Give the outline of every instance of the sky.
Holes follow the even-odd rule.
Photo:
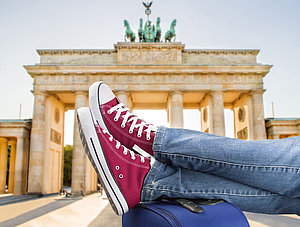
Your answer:
[[[300,62],[300,0],[294,0],[199,0],[153,0],[151,19],[155,21],[156,17],[160,16],[163,33],[167,31],[173,19],[177,19],[176,33],[178,42],[182,42],[186,48],[215,49],[261,49],[257,59],[259,63],[273,65],[270,72],[264,79],[264,87],[266,91],[264,95],[264,107],[265,117],[272,117],[272,101],[274,105],[275,117],[300,117],[300,88],[300,74],[298,69]],[[124,40],[124,33],[123,20],[127,18],[133,30],[137,32],[139,18],[145,18],[144,7],[140,0],[117,0],[111,1],[87,0],[0,0],[0,119],[10,119],[19,118],[20,104],[22,104],[21,118],[32,118],[34,96],[31,94],[33,80],[26,72],[22,65],[33,65],[40,61],[35,49],[113,49],[113,44]],[[192,116],[198,122],[198,113],[194,111],[184,111]],[[66,127],[72,127],[72,119],[66,123]],[[66,119],[71,119],[74,113],[69,112]],[[195,125],[193,121],[185,123]]]

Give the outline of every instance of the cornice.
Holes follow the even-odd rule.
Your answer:
[[[30,121],[26,122],[0,122],[0,128],[24,128],[30,130],[31,128],[31,126],[32,122]]]
[[[167,43],[162,42],[158,43],[146,43],[148,42],[142,43],[136,43],[120,42],[116,43],[118,44],[114,44],[114,48],[117,50],[124,49],[175,49],[184,50],[185,45],[179,42]]]
[[[178,42],[172,43],[130,43],[120,42],[114,45],[114,49],[36,49],[37,53],[41,56],[46,55],[61,55],[68,54],[66,55],[77,54],[107,54],[116,53],[118,49],[178,49],[182,50],[182,54],[183,53],[193,54],[191,53],[199,54],[208,54],[206,55],[212,54],[216,55],[220,54],[227,55],[252,55],[257,56],[260,51],[259,49],[184,49],[185,45]]]
[[[216,55],[220,54],[227,55],[231,54],[232,55],[247,55],[245,54],[257,56],[260,51],[259,49],[186,49],[182,52],[184,53],[193,54],[191,53],[200,54],[212,54]]]
[[[61,55],[68,54],[66,55],[77,54],[107,54],[116,53],[116,50],[112,49],[38,49],[37,52],[40,56],[45,55]]]
[[[269,128],[267,127],[282,126],[298,126],[300,122],[299,120],[300,118],[299,119],[291,120],[270,120],[266,122],[266,127]]]

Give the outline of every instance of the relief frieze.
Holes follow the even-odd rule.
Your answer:
[[[163,50],[159,51],[155,50],[134,50],[126,51],[128,50],[124,50],[119,52],[119,63],[124,64],[130,63],[131,64],[180,64],[181,62],[181,56],[178,50]]]

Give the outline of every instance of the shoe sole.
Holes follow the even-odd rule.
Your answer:
[[[105,122],[104,122],[102,114],[100,110],[100,102],[99,98],[100,86],[105,83],[103,81],[99,81],[92,84],[89,89],[89,103],[91,111],[95,124],[98,124],[102,128],[109,132],[110,132],[106,126]]]
[[[125,198],[122,193],[117,184],[114,178],[106,161],[105,156],[100,143],[89,108],[85,107],[77,109],[77,116],[79,128],[80,135],[83,145],[85,151],[97,174],[99,178],[100,182],[104,189],[111,205],[113,209],[117,215],[122,215],[127,212],[129,208]]]

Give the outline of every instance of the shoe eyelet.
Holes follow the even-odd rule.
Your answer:
[[[136,158],[135,156],[130,159],[134,160],[136,159]]]
[[[106,112],[109,114],[113,113],[109,110]]]
[[[114,121],[118,121],[118,119],[116,118],[114,118]]]
[[[118,170],[119,170],[119,166],[116,166],[115,169]]]
[[[129,130],[129,133],[132,134],[133,132],[133,130]]]
[[[127,155],[127,151],[123,151],[123,154],[126,155]]]
[[[145,138],[149,141],[151,138],[152,137],[149,137]]]
[[[122,179],[123,178],[123,174],[119,174],[119,178]]]
[[[141,138],[139,137],[143,136],[141,134],[137,134],[137,137]]]
[[[143,159],[140,161],[143,163],[145,163],[145,160]]]
[[[125,124],[121,124],[121,127],[124,128],[125,128],[126,125]]]

